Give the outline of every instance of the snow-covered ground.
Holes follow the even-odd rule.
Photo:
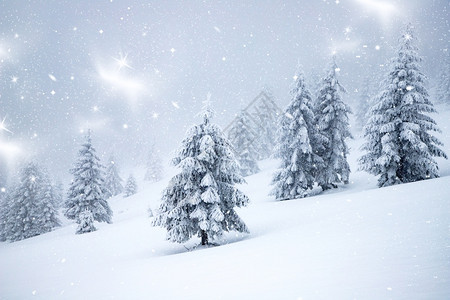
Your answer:
[[[350,142],[352,150],[349,161],[353,171],[350,184],[328,192],[302,199],[276,202],[269,196],[271,176],[278,162],[271,160],[261,162],[261,172],[247,178],[248,184],[241,187],[251,198],[251,205],[238,211],[250,229],[251,234],[228,233],[217,247],[194,247],[199,240],[193,240],[185,245],[173,244],[165,241],[165,230],[151,226],[151,220],[147,215],[147,208],[157,209],[162,190],[167,186],[169,176],[155,184],[140,183],[140,192],[128,198],[116,197],[109,201],[114,212],[113,224],[98,224],[98,231],[82,235],[74,235],[76,226],[66,220],[61,228],[50,233],[14,243],[0,243],[0,299],[450,299],[450,161],[439,160],[442,178],[378,189],[374,176],[355,171],[361,139],[356,139]],[[444,150],[450,155],[450,112],[446,111],[434,117],[445,134],[438,135],[445,144]]]

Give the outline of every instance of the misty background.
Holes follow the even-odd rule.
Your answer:
[[[279,107],[283,109],[290,99],[289,91],[297,68],[301,64],[312,92],[335,53],[340,71],[340,81],[348,90],[343,100],[354,107],[358,99],[358,91],[366,80],[371,80],[371,89],[375,90],[386,71],[386,64],[394,54],[402,26],[410,21],[415,26],[424,72],[430,79],[429,89],[433,90],[433,79],[438,73],[449,46],[449,1],[378,1],[372,0],[298,1],[186,1],[179,3],[168,1],[131,1],[104,0],[100,1],[0,1],[0,176],[14,173],[17,164],[26,159],[34,159],[46,166],[54,176],[66,184],[71,180],[69,173],[88,128],[92,129],[93,145],[104,162],[113,153],[122,169],[145,163],[143,156],[153,143],[165,161],[169,160],[189,127],[201,121],[197,115],[208,92],[217,115],[213,121],[223,127],[266,86],[271,90]]]

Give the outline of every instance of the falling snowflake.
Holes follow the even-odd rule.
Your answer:
[[[48,75],[51,80],[56,82],[57,80],[55,76],[51,74],[48,74]]]

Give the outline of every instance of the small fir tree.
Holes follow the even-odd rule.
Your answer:
[[[111,155],[109,161],[107,165],[105,180],[106,199],[119,194],[123,192],[123,187],[122,183],[123,181],[119,174],[116,161],[115,160],[113,155]]]
[[[439,103],[443,103],[449,105],[450,105],[450,54],[447,52],[443,61],[443,63],[441,67],[441,70],[438,76],[437,84],[436,89],[436,102]]]
[[[94,225],[94,220],[92,212],[88,210],[84,210],[79,214],[77,224],[78,222],[78,228],[77,226],[76,234],[80,234],[92,232],[96,230],[95,226]]]
[[[56,208],[58,209],[64,206],[64,187],[62,182],[59,181],[58,180],[54,186],[54,190],[56,198]]]
[[[417,54],[418,49],[415,45],[415,38],[412,26],[407,25],[399,41],[399,47],[396,57],[392,60],[391,67],[386,79],[384,90],[377,95],[376,102],[370,111],[370,117],[364,131],[366,141],[362,148],[366,153],[359,159],[360,169],[364,170],[379,177],[378,186],[380,187],[438,177],[438,166],[433,157],[448,157],[438,146],[443,145],[437,138],[431,135],[429,131],[439,131],[435,121],[426,114],[436,112],[431,102],[427,90],[424,85],[426,78],[420,69],[421,57]]]
[[[161,158],[159,157],[158,153],[155,148],[153,144],[148,154],[146,167],[147,169],[145,175],[144,180],[152,182],[156,182],[162,179],[162,176],[163,170]]]
[[[208,100],[203,112],[203,123],[191,128],[188,132],[177,155],[173,160],[174,165],[181,168],[181,172],[170,180],[169,185],[164,192],[159,212],[153,220],[153,224],[167,229],[167,240],[180,243],[188,241],[192,236],[200,236],[202,245],[208,244],[212,240],[219,238],[226,231],[234,230],[240,232],[248,232],[247,227],[234,210],[234,207],[246,206],[249,201],[247,197],[233,185],[245,182],[239,173],[238,164],[233,154],[230,143],[217,125],[210,123],[212,112]]]
[[[138,189],[136,180],[132,174],[131,173],[127,180],[125,188],[125,193],[124,197],[128,197],[137,193],[137,189]]]
[[[315,113],[316,122],[319,132],[324,138],[321,150],[319,154],[322,158],[324,162],[324,167],[318,169],[316,176],[317,183],[324,190],[337,187],[337,183],[343,182],[347,184],[349,180],[350,168],[347,160],[348,148],[345,140],[352,137],[349,128],[349,124],[348,115],[351,111],[350,107],[342,101],[341,93],[345,93],[345,88],[338,82],[337,73],[339,70],[333,56],[333,61],[326,77],[322,79],[322,85],[318,93],[318,98],[316,102]]]
[[[65,203],[65,216],[69,219],[74,220],[78,223],[81,221],[80,214],[85,211],[91,212],[94,221],[111,223],[112,212],[106,199],[106,191],[104,187],[103,168],[97,155],[95,149],[92,145],[90,130],[86,137],[86,141],[79,152],[79,156],[74,168],[71,171],[73,178],[69,188],[68,197]]]
[[[229,140],[234,147],[236,157],[239,163],[241,174],[244,176],[252,175],[260,171],[257,163],[257,159],[259,155],[256,147],[257,145],[257,134],[253,130],[250,125],[249,116],[245,111],[241,111],[229,132],[228,135]]]
[[[279,200],[299,198],[307,196],[307,190],[312,188],[314,184],[316,170],[318,165],[321,164],[321,160],[316,153],[314,143],[318,141],[317,133],[314,124],[314,116],[311,95],[309,91],[306,87],[303,74],[299,71],[294,86],[291,92],[292,99],[279,121],[279,125],[277,143],[275,150],[275,157],[281,159],[281,164],[280,169],[276,172],[272,182],[275,187],[272,193]]]
[[[358,131],[362,131],[367,121],[367,114],[371,106],[371,100],[369,83],[369,79],[367,78],[366,78],[359,92],[359,96],[357,101],[355,117],[356,117],[356,123],[355,121],[356,128]]]
[[[260,160],[268,158],[272,155],[274,150],[276,137],[277,127],[277,123],[279,116],[279,110],[275,103],[275,98],[270,90],[266,86],[263,90],[264,93],[264,97],[262,97],[256,108],[257,113],[252,116],[257,121],[258,127],[253,130],[259,133],[258,138],[258,148],[257,152]]]
[[[6,241],[6,233],[5,229],[6,225],[7,211],[8,198],[9,196],[8,189],[5,188],[7,187],[2,187],[2,190],[0,190],[0,242],[2,242]]]
[[[0,192],[1,194],[1,189],[6,189],[8,176],[7,163],[7,159],[0,155]],[[0,138],[1,140],[1,135]]]
[[[41,206],[42,210],[42,219],[43,223],[42,227],[44,232],[49,232],[55,227],[61,226],[58,216],[58,212],[59,202],[60,201],[59,196],[55,187],[51,181],[48,174],[44,171],[42,186]]]

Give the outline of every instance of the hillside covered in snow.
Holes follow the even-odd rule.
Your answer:
[[[260,172],[246,178],[247,184],[240,187],[249,197],[251,202],[248,207],[239,209],[238,213],[250,229],[250,234],[229,233],[215,246],[198,246],[199,240],[193,239],[185,244],[174,244],[165,240],[165,229],[151,226],[148,208],[157,211],[162,191],[176,170],[170,170],[163,180],[156,183],[139,181],[139,193],[126,198],[121,195],[111,198],[109,202],[114,214],[112,224],[98,224],[98,231],[75,236],[76,224],[64,219],[63,226],[49,233],[12,243],[0,243],[0,299],[449,299],[450,292],[450,162],[439,158],[441,178],[381,188],[376,188],[376,178],[363,172],[356,171],[361,139],[357,137],[350,142],[349,163],[352,171],[348,185],[301,199],[277,202],[268,194],[273,187],[270,182],[279,162],[271,159],[259,162]],[[444,134],[438,137],[445,143],[444,150],[449,152],[450,138],[450,111],[445,107],[437,106],[440,113],[435,117]]]

